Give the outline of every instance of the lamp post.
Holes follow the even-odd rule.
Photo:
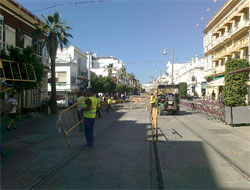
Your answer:
[[[174,84],[174,64],[173,66],[174,62],[174,50],[175,49],[171,48],[171,57],[172,71],[171,84]],[[165,49],[164,48],[163,55],[167,55],[167,50]]]

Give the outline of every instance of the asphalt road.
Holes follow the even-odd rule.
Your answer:
[[[250,183],[247,172],[249,165],[249,128],[234,128],[209,121],[198,114],[183,110],[179,116],[159,116],[159,138],[153,147],[149,114],[143,107],[135,109],[126,109],[115,112],[104,113],[104,118],[95,120],[95,146],[89,149],[83,148],[85,141],[84,134],[77,129],[70,134],[72,149],[69,149],[62,134],[56,132],[55,127],[56,117],[52,116],[31,120],[24,122],[18,131],[12,131],[3,138],[3,147],[5,151],[5,158],[1,165],[1,189],[8,189],[157,189],[160,183],[166,189],[250,189]]]

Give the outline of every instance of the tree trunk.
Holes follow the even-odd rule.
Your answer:
[[[56,87],[55,72],[55,57],[51,57],[51,102],[50,100],[51,104],[51,113],[53,114],[57,113],[57,108],[56,93]]]

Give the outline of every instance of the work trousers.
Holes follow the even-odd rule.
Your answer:
[[[108,113],[110,109],[114,111],[114,108],[112,108],[111,104],[108,104],[107,107],[107,111]]]
[[[87,143],[87,145],[92,146],[94,145],[94,126],[95,118],[88,118],[84,117],[84,130]]]
[[[77,113],[79,121],[83,120],[82,119],[82,111],[78,110]],[[84,131],[83,130],[83,123],[81,123],[80,126],[80,132]]]

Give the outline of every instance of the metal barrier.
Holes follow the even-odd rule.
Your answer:
[[[66,139],[66,141],[69,146],[70,149],[72,146],[68,136],[73,130],[83,122],[83,119],[81,113],[80,116],[77,110],[77,103],[76,103],[71,106],[65,109],[59,113],[58,119],[56,124],[58,131],[59,132],[63,131],[64,135]]]
[[[198,100],[194,101],[182,100],[180,102],[181,105],[192,109],[192,111],[195,111],[200,113],[204,115],[207,119],[211,119],[225,122],[225,110],[224,106],[222,102],[217,100]]]
[[[0,59],[0,80],[11,81],[31,82],[37,82],[36,74],[32,65],[28,63],[22,63],[14,61]]]

